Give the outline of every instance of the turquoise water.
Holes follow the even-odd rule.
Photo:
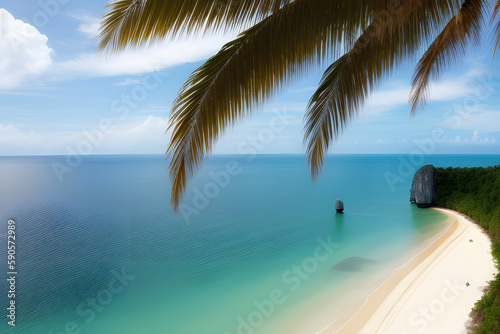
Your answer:
[[[417,167],[409,157],[388,155],[332,156],[327,159],[322,177],[313,186],[303,156],[270,156],[250,158],[243,156],[215,156],[206,161],[201,171],[190,184],[182,212],[177,217],[170,211],[167,163],[162,156],[88,156],[59,179],[53,169],[53,162],[66,163],[65,157],[0,157],[0,244],[6,244],[7,220],[14,219],[17,227],[16,328],[8,327],[5,315],[0,327],[0,333],[134,333],[214,334],[237,333],[313,333],[327,325],[388,275],[444,229],[445,216],[435,211],[418,209],[408,201],[412,174]],[[500,164],[500,156],[428,156],[424,162],[440,166],[484,166]],[[345,214],[335,214],[333,207],[336,198],[345,201]],[[8,307],[6,280],[2,280],[0,286],[2,306]],[[0,258],[6,276],[6,246]]]

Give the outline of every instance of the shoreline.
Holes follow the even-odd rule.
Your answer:
[[[395,333],[399,334],[428,333],[466,333],[466,323],[469,319],[469,314],[475,302],[481,298],[484,289],[497,272],[491,252],[491,239],[479,225],[466,215],[449,209],[431,208],[447,215],[449,222],[443,233],[426,248],[419,253],[401,268],[397,270],[385,281],[363,300],[344,312],[334,323],[316,334],[336,333],[341,334],[364,333]]]

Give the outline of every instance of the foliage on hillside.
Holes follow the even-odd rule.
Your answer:
[[[462,212],[475,220],[488,231],[492,238],[493,244],[493,255],[500,264],[500,166],[484,168],[435,168],[436,205]],[[495,280],[491,282],[484,296],[476,304],[471,314],[472,322],[469,328],[469,333],[483,334],[500,333],[500,273]]]

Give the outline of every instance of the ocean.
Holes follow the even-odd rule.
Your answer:
[[[383,155],[331,155],[326,160],[322,176],[313,184],[304,157],[298,155],[214,156],[207,159],[190,184],[178,215],[171,212],[167,162],[161,155],[109,156],[76,157],[54,156],[28,157],[0,157],[0,268],[3,278],[15,277],[15,297],[7,296],[12,287],[6,279],[0,281],[0,298],[3,311],[0,333],[32,334],[88,333],[155,334],[301,334],[316,333],[341,315],[438,236],[446,226],[446,216],[433,210],[419,209],[408,201],[413,173],[423,164],[447,167],[500,165],[499,155],[433,155],[429,156]],[[9,274],[7,241],[9,220],[15,223],[15,274]],[[15,300],[15,327],[8,324],[8,317],[11,300]],[[345,213],[337,214],[333,208],[336,198],[345,202]]]

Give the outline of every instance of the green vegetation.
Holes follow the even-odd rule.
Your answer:
[[[492,254],[500,264],[500,166],[484,168],[435,168],[436,196],[436,205],[462,212],[475,220],[488,231],[493,240]],[[484,296],[476,304],[471,314],[473,322],[469,328],[469,333],[483,334],[500,333],[500,274],[497,274],[496,279],[491,282]]]

